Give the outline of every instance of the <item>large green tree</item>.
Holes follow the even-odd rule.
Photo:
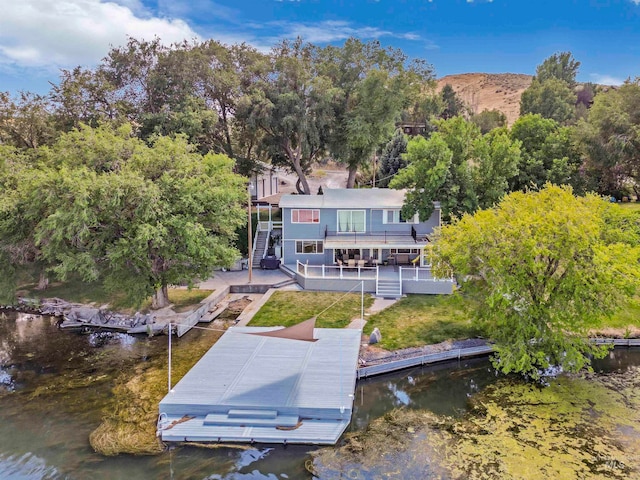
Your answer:
[[[575,106],[577,99],[576,95],[570,86],[565,82],[556,78],[551,78],[543,82],[534,79],[530,87],[522,93],[521,99],[520,112],[521,115],[532,114],[538,114],[545,118],[551,119],[561,124],[569,124],[575,119]]]
[[[576,106],[578,99],[574,88],[576,84],[575,79],[580,63],[574,59],[570,52],[561,52],[553,55],[544,60],[537,68],[532,83],[528,89],[524,91],[521,97],[520,115],[533,114],[538,114],[545,118],[551,119],[563,125],[573,123],[576,117]]]
[[[542,187],[545,183],[550,182],[557,184],[568,184],[582,190],[582,180],[579,169],[582,162],[580,152],[571,127],[564,127],[552,119],[544,118],[538,114],[528,114],[519,118],[513,125],[509,134],[512,139],[520,141],[522,145],[518,174],[510,180],[510,190],[523,190]]]
[[[571,52],[560,52],[552,55],[543,61],[543,63],[537,66],[535,78],[541,82],[545,82],[550,79],[557,79],[566,83],[570,86],[574,86],[576,82],[576,76],[579,70],[580,62],[575,60]]]
[[[604,194],[615,194],[626,189],[632,189],[640,199],[640,78],[632,82],[627,82],[618,89],[597,95],[586,121],[582,121],[578,127],[578,134],[582,148],[586,158],[585,169],[594,189]]]
[[[433,81],[432,67],[423,62],[415,62],[409,65],[405,65],[407,57],[402,51],[395,49],[385,49],[376,41],[364,43],[357,39],[349,38],[342,47],[328,46],[318,51],[318,65],[319,73],[329,79],[337,94],[334,98],[334,114],[335,120],[329,139],[328,147],[332,156],[345,164],[348,170],[347,188],[353,188],[358,168],[369,160],[379,146],[391,136],[403,110],[409,103],[409,96],[418,92],[420,87]]]
[[[214,266],[230,264],[238,254],[233,245],[236,228],[245,221],[243,205],[246,200],[245,178],[232,173],[234,162],[225,156],[217,154],[200,155],[183,137],[155,137],[149,145],[134,137],[130,126],[126,124],[116,129],[106,125],[96,129],[85,127],[64,135],[51,148],[43,150],[40,165],[27,175],[23,175],[16,186],[11,204],[2,212],[4,220],[15,224],[24,219],[37,250],[37,260],[42,260],[61,280],[74,272],[86,281],[100,281],[113,290],[124,292],[136,303],[152,295],[154,309],[168,305],[167,285],[188,284],[210,275]]]
[[[325,153],[335,118],[334,108],[336,97],[341,93],[334,88],[330,79],[318,73],[317,48],[310,44],[306,44],[299,39],[292,42],[286,40],[273,49],[271,58],[272,62],[269,75],[254,84],[251,93],[242,98],[238,107],[238,115],[247,126],[261,132],[262,136],[262,148],[266,150],[274,163],[283,166],[296,174],[298,178],[297,189],[299,193],[312,194],[307,179],[313,163]]]
[[[640,254],[637,219],[631,220],[615,206],[594,195],[575,197],[571,188],[548,185],[536,192],[515,192],[507,195],[497,207],[466,215],[441,229],[434,251],[435,273],[446,274],[453,269],[464,284],[473,283],[481,301],[474,317],[485,327],[496,347],[495,366],[505,373],[518,372],[535,379],[548,367],[557,365],[569,371],[576,371],[589,364],[589,354],[600,358],[606,351],[590,343],[587,338],[589,330],[600,325],[601,320],[613,314],[636,290],[640,276]]]
[[[461,117],[455,117],[448,120],[442,120],[436,123],[438,130],[427,139],[416,137],[409,141],[405,157],[409,165],[398,172],[389,185],[393,188],[409,188],[404,214],[410,216],[418,212],[421,219],[426,220],[434,210],[433,202],[440,202],[444,219],[475,211],[480,206],[489,206],[496,202],[507,190],[509,180],[517,174],[517,167],[520,157],[520,141],[510,139],[506,131],[498,129],[482,136],[479,127]]]

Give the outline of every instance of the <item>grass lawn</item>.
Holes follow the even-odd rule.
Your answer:
[[[361,301],[360,294],[349,294],[330,292],[291,291],[276,291],[255,315],[249,324],[251,326],[292,326],[320,313],[335,302],[338,303],[327,310],[318,317],[316,326],[320,328],[342,328],[349,324],[352,319],[360,317]],[[373,298],[369,295],[365,295],[365,309],[373,304]]]
[[[640,297],[637,296],[627,302],[629,303],[618,312],[610,319],[603,321],[602,329],[610,328],[619,329],[625,329],[629,327],[640,327]]]
[[[148,311],[151,305],[150,298],[137,308],[126,300],[124,293],[107,292],[99,283],[88,283],[81,280],[72,278],[65,282],[53,281],[46,290],[36,290],[37,283],[22,285],[19,290],[27,298],[48,298],[57,297],[70,302],[101,305],[108,304],[112,309],[131,312],[135,310]],[[168,293],[170,302],[174,305],[174,310],[197,304],[212,293],[212,290],[204,290],[194,289],[190,290],[169,288]]]
[[[437,343],[447,340],[464,339],[476,337],[483,333],[471,324],[469,308],[471,302],[461,295],[409,295],[390,307],[369,317],[364,333],[369,333],[376,327],[380,329],[382,336],[381,347],[391,350]]]
[[[616,204],[620,206],[620,207],[629,210],[636,211],[640,211],[640,202],[622,202]]]

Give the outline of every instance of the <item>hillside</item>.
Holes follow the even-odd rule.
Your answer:
[[[505,113],[509,126],[519,117],[520,99],[522,92],[528,88],[532,80],[532,75],[507,73],[501,74],[471,73],[447,75],[438,80],[438,90],[442,89],[446,84],[450,84],[459,96],[476,114],[486,110],[496,109]]]

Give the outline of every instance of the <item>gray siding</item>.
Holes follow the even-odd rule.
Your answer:
[[[291,222],[291,214],[292,208],[286,206],[283,210],[283,256],[285,264],[294,264],[298,261],[312,265],[333,264],[334,260],[330,251],[325,250],[325,255],[313,254],[295,254],[295,240],[323,240],[325,235],[325,229],[335,234],[337,227],[337,208],[328,208],[320,209],[319,223],[300,224]],[[396,224],[383,224],[383,209],[369,209],[363,208],[366,212],[366,232],[393,232],[408,234],[413,226],[418,235],[427,235],[433,232],[434,227],[439,226],[440,212],[437,208],[428,221],[415,224],[400,223]]]
[[[376,293],[376,281],[372,279],[367,280],[353,279],[323,278],[315,278],[311,277],[307,278],[297,273],[296,278],[297,282],[306,290],[319,291],[348,291],[364,282],[364,292],[371,293]],[[353,292],[359,292],[360,288]]]
[[[448,281],[430,280],[423,280],[419,281],[411,280],[402,280],[402,294],[449,294],[453,293],[453,282]]]

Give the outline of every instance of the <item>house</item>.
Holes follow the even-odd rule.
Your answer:
[[[451,293],[453,286],[452,278],[436,279],[431,274],[430,263],[425,248],[430,242],[429,236],[440,223],[440,209],[438,204],[428,221],[421,222],[417,215],[411,218],[404,218],[401,212],[406,192],[398,189],[326,189],[323,195],[283,195],[279,204],[282,210],[282,229],[281,234],[282,256],[281,260],[285,268],[295,273],[297,281],[304,289],[348,291],[359,286],[368,292],[387,297],[397,297],[405,293]]]
[[[253,203],[270,203],[267,199],[279,193],[279,178],[277,168],[271,165],[263,163],[259,163],[260,169],[256,171],[251,175],[250,182],[250,190]]]

